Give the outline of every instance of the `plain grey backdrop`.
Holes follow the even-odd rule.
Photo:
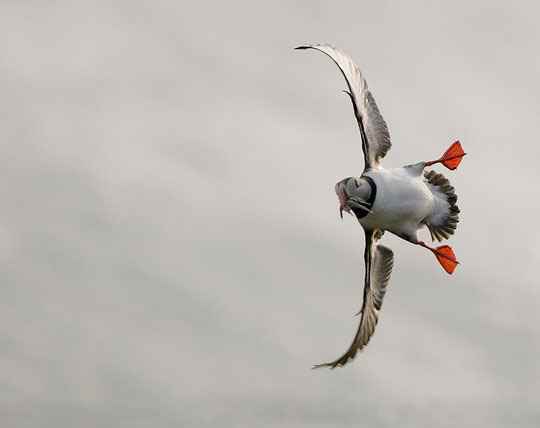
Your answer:
[[[342,2],[0,1],[0,195],[0,421],[5,427],[456,427],[537,427],[540,423],[540,292],[536,270],[540,261],[538,182],[540,66],[537,2],[467,1],[422,2],[359,1]],[[366,351],[345,369],[311,371],[311,365],[337,357],[349,344],[358,322],[353,316],[361,304],[363,233],[351,216],[339,221],[334,182],[363,171],[360,140],[341,76],[329,59],[318,53],[293,51],[295,45],[326,41],[347,51],[361,67],[389,125],[394,145],[384,164],[393,167],[439,156],[458,137],[469,154],[456,172],[443,171],[456,187],[462,212],[458,233],[450,241],[462,263],[453,277],[447,276],[429,253],[386,235],[383,241],[395,251],[395,267],[377,331]]]

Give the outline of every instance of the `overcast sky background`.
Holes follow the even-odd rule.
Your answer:
[[[540,261],[538,182],[540,90],[540,33],[537,2],[468,1],[422,2],[356,1],[343,3],[279,2],[1,1],[0,6],[0,146],[2,208],[0,214],[0,415],[5,427],[421,427],[428,426],[537,427],[540,423],[540,291],[536,271]],[[363,233],[351,216],[339,221],[334,182],[363,171],[360,139],[339,71],[323,54],[291,50],[305,42],[329,42],[349,53],[360,64],[391,130],[393,147],[384,164],[392,167],[438,156],[458,137],[469,154],[456,172],[443,171],[456,187],[462,212],[458,233],[450,242],[462,263],[453,277],[447,276],[429,253],[386,235],[383,242],[395,251],[395,268],[376,333],[367,350],[345,369],[311,371],[310,365],[338,357],[349,345],[358,321],[352,316],[361,305]]]

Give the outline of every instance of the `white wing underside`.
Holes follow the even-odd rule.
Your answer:
[[[354,338],[348,350],[340,357],[332,362],[316,365],[315,368],[324,367],[329,367],[333,368],[344,365],[355,357],[357,353],[363,349],[368,343],[374,332],[378,321],[378,317],[387,288],[393,266],[393,251],[382,245],[372,244],[374,248],[371,265],[371,273],[369,281],[364,285],[364,299],[361,311],[361,318]],[[366,265],[366,270],[370,267]]]
[[[350,96],[354,111],[361,133],[363,146],[365,165],[365,170],[377,167],[380,161],[387,153],[391,146],[390,135],[386,123],[379,110],[373,96],[369,90],[366,81],[363,77],[358,67],[349,56],[329,45],[314,44],[316,45],[307,45],[298,47],[297,49],[314,49],[324,53],[334,61],[341,71],[346,81],[348,88],[347,92]]]

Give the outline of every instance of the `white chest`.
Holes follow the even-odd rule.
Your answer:
[[[368,227],[389,230],[398,230],[404,225],[418,224],[430,214],[433,208],[433,196],[423,179],[422,175],[411,174],[410,169],[404,167],[389,170],[383,169],[374,170],[367,173],[375,182],[377,189],[377,194],[372,207],[372,212],[360,220],[361,224]]]

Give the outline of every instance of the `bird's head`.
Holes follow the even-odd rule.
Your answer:
[[[367,180],[362,177],[348,177],[336,183],[335,188],[336,195],[338,196],[339,202],[339,208],[340,216],[343,217],[342,211],[345,211],[349,213],[361,204],[365,203],[366,205],[371,193],[371,187],[367,181]]]

